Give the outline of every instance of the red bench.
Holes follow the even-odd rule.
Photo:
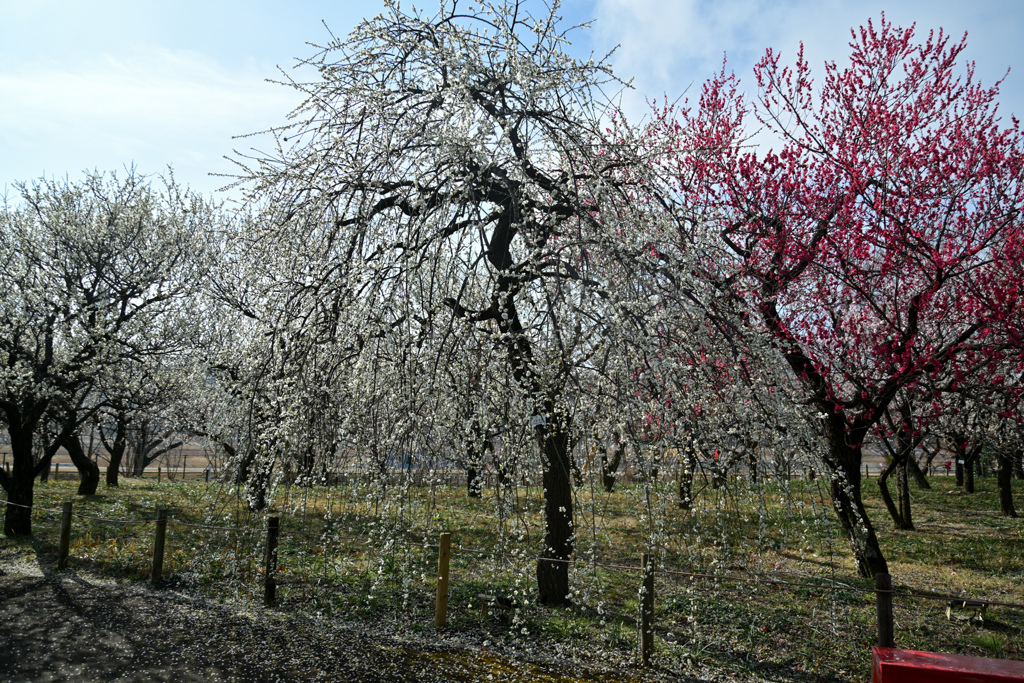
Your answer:
[[[1021,683],[1024,679],[1024,662],[1008,660],[946,654],[890,648],[877,647],[873,648],[873,683],[944,683],[951,682],[964,683]]]

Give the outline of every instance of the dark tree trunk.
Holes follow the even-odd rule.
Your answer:
[[[107,487],[119,487],[119,472],[127,446],[127,420],[123,412],[118,412],[115,417],[115,427],[112,441],[108,442],[101,427],[100,432],[100,438],[109,455],[109,460],[105,475]]]
[[[569,564],[573,550],[573,506],[570,456],[572,448],[570,436],[570,425],[554,421],[534,427],[542,461],[546,527],[544,546],[537,567],[539,602],[546,605],[565,605],[569,603]]]
[[[683,461],[678,484],[679,507],[683,510],[689,510],[692,508],[693,482],[696,471],[697,462],[695,457],[688,448]]]
[[[718,489],[725,485],[727,481],[727,468],[721,458],[720,452],[715,452],[716,457],[711,460],[708,468],[711,474],[710,484],[713,489]]]
[[[471,498],[480,498],[482,495],[482,484],[480,475],[478,469],[474,466],[470,466],[466,468],[466,478],[467,496]]]
[[[470,440],[466,447],[466,478],[467,496],[471,498],[481,498],[483,489],[483,474],[484,460],[489,444],[478,420],[473,419],[471,429]]]
[[[861,498],[862,443],[878,418],[878,410],[885,410],[894,398],[893,394],[878,397],[883,401],[875,410],[849,419],[844,406],[828,398],[828,382],[814,362],[794,341],[794,336],[783,321],[776,304],[776,283],[766,279],[762,284],[766,296],[759,307],[765,323],[783,351],[786,361],[805,386],[823,416],[822,427],[829,446],[824,458],[831,475],[830,491],[834,508],[841,525],[851,544],[861,577],[871,578],[878,573],[888,573],[888,567]]]
[[[1012,489],[1013,452],[1005,451],[1001,449],[997,453],[998,460],[997,481],[997,485],[999,494],[1001,516],[1015,518],[1018,516],[1014,505]]]
[[[824,433],[829,445],[824,462],[831,472],[830,491],[834,510],[851,545],[860,575],[868,579],[879,573],[888,573],[887,563],[882,553],[874,528],[863,504],[861,494],[861,479],[862,451],[860,447],[868,428],[860,425],[853,433],[848,433],[843,414],[832,410],[824,424]]]
[[[965,436],[959,433],[952,433],[951,436],[954,466],[955,468],[955,483],[958,488],[964,488],[966,480],[966,464],[968,460],[968,452],[969,444]]]
[[[934,464],[934,460],[941,452],[941,444],[936,438],[936,444],[934,449],[930,451],[924,446],[922,444],[922,450],[925,455],[925,467],[930,471]]]
[[[251,510],[257,512],[264,510],[267,506],[270,483],[275,461],[273,454],[259,453],[252,461],[247,484],[247,501]]]
[[[246,483],[248,479],[255,455],[255,450],[252,446],[248,446],[239,459],[235,477],[235,484],[240,485]],[[230,457],[234,457],[235,453],[233,450],[228,453]]]
[[[907,465],[917,485],[918,489],[923,490],[930,490],[931,488],[930,483],[925,473],[918,463],[915,457],[911,456],[907,461]],[[926,467],[930,467],[930,464],[926,464]]]
[[[841,525],[851,543],[854,552],[859,574],[866,578],[871,577],[878,573],[888,573],[888,566],[882,553],[873,527],[864,507],[860,493],[860,473],[858,462],[857,466],[837,472],[830,486],[833,504]],[[843,484],[844,477],[847,485]]]
[[[975,463],[980,457],[982,448],[981,444],[972,444],[966,456],[964,464],[964,481],[963,486],[965,492],[971,494],[975,493]]]
[[[912,454],[909,453],[902,466],[897,469],[897,482],[899,509],[900,515],[902,521],[901,528],[905,530],[914,530],[911,507],[909,481],[913,458]]]
[[[48,462],[39,470],[38,477],[40,483],[44,483],[48,482],[51,474],[52,466],[52,462]]]
[[[880,472],[877,484],[878,484],[879,492],[887,511],[894,523],[894,528],[900,529],[902,520],[900,512],[891,494],[888,484],[888,478],[900,464],[895,460],[891,460],[885,468]]]
[[[69,454],[72,462],[78,470],[80,477],[80,484],[77,495],[95,495],[98,486],[100,473],[99,468],[86,454],[79,435],[75,433],[64,438],[62,444]]]
[[[36,474],[36,466],[33,460],[32,445],[32,432],[21,428],[13,419],[8,426],[11,443],[13,466],[10,474],[0,474],[0,481],[7,496],[7,502],[4,520],[4,534],[8,536],[31,536],[31,509],[34,497],[34,481]]]
[[[606,451],[601,452],[601,465],[602,483],[605,490],[610,493],[613,491],[616,480],[616,473],[620,465],[625,449],[625,442],[620,438],[618,434],[613,435],[613,455],[610,461],[607,460]]]
[[[888,439],[883,441],[891,456],[891,460],[880,475],[878,482],[880,493],[897,530],[914,530],[909,493],[909,479],[910,463],[913,459],[913,454],[922,437],[913,437],[912,424],[912,414],[909,406],[901,405],[900,410],[900,421],[896,429],[896,449],[892,448]],[[896,473],[897,500],[898,504],[894,504],[887,483],[888,478],[892,473]]]

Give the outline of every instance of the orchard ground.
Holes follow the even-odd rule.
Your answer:
[[[0,674],[5,680],[366,680],[637,680],[868,681],[870,648],[876,635],[872,583],[857,577],[851,555],[821,497],[820,480],[767,483],[753,496],[742,481],[702,491],[692,512],[667,509],[656,585],[655,656],[648,671],[636,666],[637,565],[649,521],[637,516],[642,484],[618,485],[614,494],[581,488],[572,607],[543,609],[530,600],[537,535],[511,543],[494,488],[473,501],[459,487],[396,487],[391,496],[404,504],[375,510],[361,485],[281,489],[274,504],[282,519],[278,600],[273,608],[261,607],[263,517],[250,514],[226,484],[125,479],[119,489],[75,500],[75,482],[62,480],[37,486],[33,538],[0,542],[0,649],[7,653]],[[952,595],[1024,604],[1024,521],[999,518],[994,478],[982,478],[973,496],[955,490],[953,477],[932,476],[932,491],[913,491],[917,531],[891,531],[872,479],[864,492],[898,593]],[[896,642],[899,647],[1024,660],[1024,610],[991,606],[983,623],[947,619],[942,600],[896,598]],[[448,626],[437,633],[433,625],[436,528],[454,532]],[[150,519],[158,506],[170,509],[165,579],[158,590],[147,587],[154,525],[104,522]],[[76,503],[69,570],[56,573],[57,518],[62,500]],[[540,530],[538,489],[520,487],[515,509],[526,529]],[[519,607],[480,619],[479,594],[509,595]],[[653,492],[672,500],[670,479]],[[231,528],[238,531],[185,526],[181,522]],[[697,579],[673,571],[712,575]]]

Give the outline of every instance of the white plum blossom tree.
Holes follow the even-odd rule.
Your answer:
[[[18,203],[5,202],[0,213],[0,376],[0,404],[10,437],[14,465],[11,474],[0,473],[0,480],[8,499],[3,528],[6,535],[30,535],[34,479],[61,446],[76,438],[78,429],[104,404],[103,381],[125,362],[152,362],[176,353],[188,342],[180,332],[186,320],[181,305],[203,284],[218,216],[214,204],[178,186],[170,176],[159,190],[152,187],[149,180],[132,169],[123,178],[91,172],[80,182],[43,181],[17,185]],[[46,416],[58,425],[48,437],[40,460],[32,458],[32,439]]]

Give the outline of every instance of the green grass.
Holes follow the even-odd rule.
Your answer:
[[[437,538],[442,529],[454,532],[448,636],[529,657],[562,657],[635,672],[638,573],[591,563],[635,567],[651,541],[660,560],[657,586],[655,675],[735,677],[740,680],[866,681],[875,630],[873,582],[857,577],[851,554],[825,501],[821,481],[769,483],[758,489],[738,480],[721,489],[703,488],[692,511],[678,510],[670,483],[661,483],[648,494],[638,484],[620,485],[611,496],[587,483],[576,500],[577,566],[572,570],[573,606],[549,610],[534,604],[534,557],[543,538],[540,490],[522,487],[502,499],[489,489],[482,499],[466,499],[463,489],[392,487],[383,499],[366,486],[278,490],[272,508],[282,519],[278,609],[314,612],[432,637]],[[965,495],[954,489],[952,478],[934,477],[932,491],[912,491],[917,531],[893,531],[872,479],[865,483],[864,497],[899,592],[950,594],[1024,604],[1024,521],[1000,518],[993,478],[979,479],[977,494]],[[250,513],[230,486],[125,480],[120,488],[76,500],[74,482],[50,482],[36,487],[36,507],[59,509],[61,501],[74,499],[76,514],[111,519],[153,519],[155,508],[168,507],[172,521],[239,529],[230,531],[170,525],[165,569],[166,585],[215,600],[258,601],[262,598],[264,517]],[[896,641],[899,647],[1024,660],[1024,611],[991,606],[984,623],[946,620],[943,600],[896,599]],[[153,524],[122,525],[75,517],[71,549],[72,567],[135,582],[149,578]],[[28,543],[0,540],[0,557],[26,551],[47,568],[55,562],[58,514],[35,512],[36,535]],[[510,614],[498,612],[481,621],[477,594],[510,595],[521,605]],[[709,573],[721,578],[694,580],[669,571]],[[781,587],[764,581],[771,578],[799,583],[800,587]]]

